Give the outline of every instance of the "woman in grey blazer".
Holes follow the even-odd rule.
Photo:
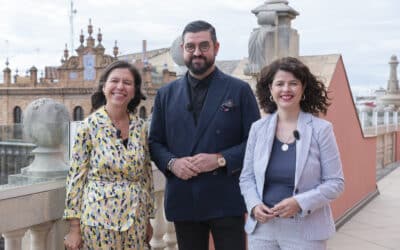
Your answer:
[[[245,229],[248,235],[249,249],[302,249],[307,250],[318,249],[326,249],[326,241],[336,231],[329,203],[338,197],[344,188],[344,181],[341,161],[331,123],[315,116],[320,113],[326,114],[329,105],[326,88],[310,71],[307,66],[296,58],[286,57],[275,61],[261,71],[261,77],[257,84],[257,95],[261,106],[269,115],[259,120],[252,125],[247,143],[243,169],[240,178],[240,186],[249,214]]]

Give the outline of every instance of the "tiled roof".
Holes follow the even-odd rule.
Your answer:
[[[219,60],[221,61],[216,61],[216,66],[223,72],[227,74],[232,74],[235,69],[236,69],[239,64],[241,60]]]
[[[147,56],[147,59],[150,59],[161,54],[169,52],[170,48],[160,48],[162,49],[150,50],[146,52]],[[121,60],[123,60],[130,61],[135,60],[142,59],[142,52],[138,52],[136,53],[128,54],[117,57]]]

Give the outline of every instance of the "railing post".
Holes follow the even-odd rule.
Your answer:
[[[52,227],[53,223],[52,221],[41,224],[33,226],[30,228],[31,234],[31,250],[46,250],[47,248],[47,236]]]
[[[25,232],[28,230],[25,228],[23,229],[21,229],[4,233],[1,235],[4,237],[5,243],[5,250],[21,250],[22,248],[22,239],[25,234]]]
[[[166,250],[176,250],[177,248],[177,241],[175,231],[174,224],[171,222],[166,221],[166,232],[164,236],[164,240],[167,246],[165,249]]]
[[[155,207],[156,211],[155,218],[151,220],[151,223],[153,227],[153,236],[150,242],[152,249],[157,250],[161,250],[165,248],[167,244],[163,241],[163,237],[166,231],[167,227],[166,222],[165,224],[163,201],[164,191],[157,191],[159,192],[155,192]]]

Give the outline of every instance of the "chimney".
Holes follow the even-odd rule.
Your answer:
[[[146,40],[142,40],[142,60],[143,62],[147,62],[147,42]]]
[[[36,80],[38,79],[37,76],[37,68],[34,66],[32,66],[29,71],[30,71],[30,80],[31,84],[35,85],[34,86],[36,85],[38,81]]]

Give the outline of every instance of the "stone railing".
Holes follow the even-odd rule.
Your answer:
[[[9,175],[14,174],[20,173],[21,168],[27,166],[31,163],[33,159],[33,155],[31,152],[36,146],[35,144],[23,142],[16,142],[0,141],[0,185],[6,184]]]
[[[0,233],[4,238],[5,250],[22,250],[20,249],[43,250],[64,249],[63,244],[63,237],[67,231],[66,223],[61,218],[64,209],[65,193],[65,180],[51,182],[34,184],[26,186],[0,188]],[[164,195],[165,179],[161,172],[157,169],[153,167],[153,173],[155,186],[156,208],[156,217],[150,221],[154,229],[154,233],[150,243],[153,249],[169,249],[167,250],[177,249],[175,233],[174,227],[172,223],[166,221],[164,213],[163,199]]]
[[[359,117],[362,129],[365,136],[368,137],[381,135],[394,132],[400,129],[400,120],[399,111],[389,110],[391,109],[379,110],[372,109],[368,110],[367,109],[359,111]]]

